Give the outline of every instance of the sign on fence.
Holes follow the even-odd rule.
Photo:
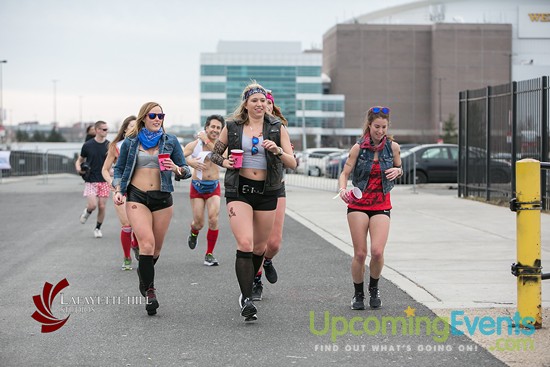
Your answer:
[[[11,151],[0,151],[0,169],[11,169],[10,161],[10,157]]]

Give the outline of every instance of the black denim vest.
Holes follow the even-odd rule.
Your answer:
[[[283,186],[282,180],[283,176],[283,163],[279,157],[266,150],[265,155],[267,163],[267,172],[263,192],[268,195],[272,192],[277,193]],[[242,149],[242,142],[244,122],[237,120],[230,120],[226,122],[228,137],[228,150],[237,149]],[[268,139],[273,141],[280,147],[281,125],[280,120],[267,115],[264,116],[263,132],[262,132],[264,139]],[[225,197],[237,197],[239,184],[239,169],[228,169],[225,174]]]

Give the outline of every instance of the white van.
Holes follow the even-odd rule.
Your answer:
[[[326,158],[329,154],[337,152],[344,152],[347,150],[333,147],[327,147],[325,148],[313,148],[307,149],[303,152],[301,157],[299,166],[297,167],[296,172],[300,174],[306,174],[309,176],[315,176],[319,177],[323,175],[325,168],[326,164],[324,158]]]

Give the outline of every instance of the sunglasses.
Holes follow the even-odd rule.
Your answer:
[[[157,116],[159,120],[163,120],[165,116],[165,114],[163,113],[149,113],[147,116],[152,120],[156,118]]]
[[[101,130],[105,132],[109,131],[108,130],[108,128],[102,128],[98,129]]]
[[[390,113],[390,109],[386,107],[372,107],[370,110],[374,113],[376,114],[381,113],[386,114],[386,115]]]
[[[253,155],[258,154],[259,150],[257,146],[256,146],[259,142],[259,138],[255,136],[253,136],[252,139],[252,143],[253,145],[251,149],[251,154]]]

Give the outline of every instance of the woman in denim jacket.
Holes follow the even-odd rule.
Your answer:
[[[120,153],[114,171],[114,177],[112,185],[115,189],[114,201],[116,205],[122,205],[126,195],[126,211],[139,245],[139,267],[137,271],[139,278],[139,288],[142,295],[147,298],[146,309],[149,315],[154,315],[159,305],[155,292],[154,281],[154,267],[160,254],[164,239],[173,214],[173,202],[171,194],[174,190],[172,182],[172,172],[174,172],[177,180],[191,177],[190,170],[186,163],[181,146],[176,137],[165,133],[163,129],[164,114],[160,105],[154,102],[148,102],[142,106],[137,117],[137,124],[128,134],[120,149]],[[159,154],[169,154],[169,158],[159,158]]]
[[[376,106],[368,110],[363,131],[363,137],[351,149],[347,160],[339,179],[339,193],[342,200],[348,204],[347,216],[354,249],[351,271],[354,284],[355,292],[351,302],[351,308],[355,310],[365,310],[364,280],[365,264],[367,253],[367,236],[370,231],[371,247],[369,293],[369,302],[370,308],[375,309],[381,307],[381,301],[378,286],[378,282],[384,263],[384,251],[389,234],[391,205],[390,192],[394,185],[394,180],[402,175],[400,152],[399,145],[386,136],[389,125],[389,108]],[[346,190],[349,175],[352,175],[352,185],[360,190],[360,194]]]

